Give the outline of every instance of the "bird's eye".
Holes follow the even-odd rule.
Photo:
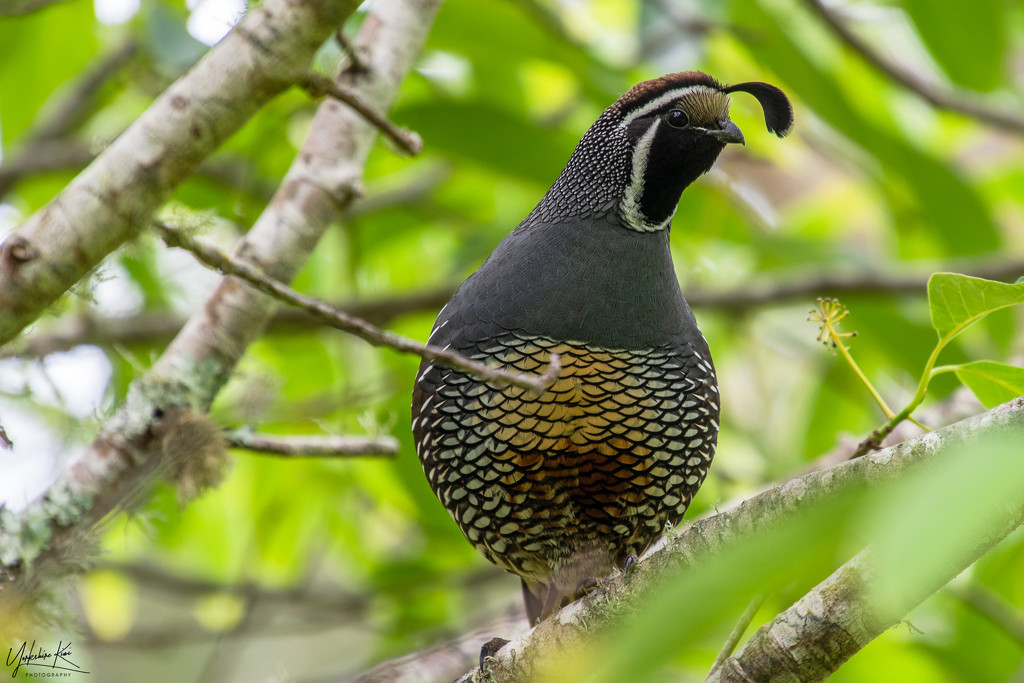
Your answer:
[[[678,109],[673,109],[668,113],[667,122],[673,127],[682,129],[690,126],[690,117],[685,111]]]

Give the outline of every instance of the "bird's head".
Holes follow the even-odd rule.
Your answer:
[[[768,130],[780,137],[786,135],[793,126],[793,111],[787,96],[777,87],[761,82],[750,82],[726,86],[703,72],[691,71],[671,74],[637,84],[608,108],[582,138],[568,164],[549,194],[562,207],[585,215],[615,211],[630,228],[641,231],[659,231],[669,225],[683,189],[710,169],[724,147],[730,143],[744,143],[743,133],[729,117],[730,93],[745,92],[754,96],[762,106]]]

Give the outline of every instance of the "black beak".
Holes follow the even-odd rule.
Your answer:
[[[715,130],[709,130],[708,134],[723,143],[734,143],[745,144],[744,136],[736,124],[727,119],[720,122],[721,129]]]

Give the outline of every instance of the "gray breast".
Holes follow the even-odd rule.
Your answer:
[[[431,341],[443,345],[451,342],[456,348],[474,344],[503,331],[517,331],[620,348],[646,348],[665,344],[691,345],[703,351],[706,347],[676,280],[668,243],[668,230],[643,234],[620,226],[614,216],[587,220],[587,226],[569,223],[521,225],[498,246],[488,260],[461,287],[437,323],[443,323],[446,313],[455,317]]]

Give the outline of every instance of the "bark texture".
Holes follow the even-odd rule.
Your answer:
[[[139,233],[147,224],[154,210],[198,167],[199,163],[273,97],[307,76],[314,52],[358,5],[356,0],[268,0],[255,6],[233,31],[162,95],[133,124],[47,205],[33,215],[0,245],[0,345],[11,340],[113,250]]]
[[[232,278],[226,278],[203,306],[186,324],[148,374],[133,383],[128,398],[81,457],[40,498],[21,511],[0,510],[0,614],[18,615],[0,626],[24,628],[16,622],[30,621],[37,597],[58,577],[76,572],[95,527],[112,511],[134,507],[146,496],[146,486],[155,476],[169,476],[189,485],[214,483],[223,463],[224,441],[217,430],[198,429],[209,406],[249,344],[258,337],[275,308],[272,299]],[[307,140],[273,200],[238,247],[235,258],[256,265],[279,280],[289,281],[296,274],[328,225],[351,201],[376,132],[362,117],[330,99],[319,106]],[[386,110],[423,44],[441,0],[377,0],[357,39],[370,68],[363,73],[342,75],[341,80],[380,110]],[[307,13],[323,5],[352,8],[353,2],[270,2],[261,10],[269,22],[275,8]],[[276,25],[256,41],[251,20],[241,34],[257,52],[269,49],[265,43],[290,28],[290,24]],[[326,24],[329,17],[307,17],[327,33],[335,26]],[[136,200],[122,198],[130,206]]]

